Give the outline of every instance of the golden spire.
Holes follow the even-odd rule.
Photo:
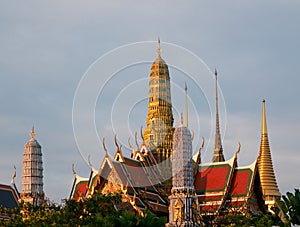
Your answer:
[[[263,100],[262,103],[262,131],[261,140],[260,151],[258,161],[258,166],[261,184],[262,185],[262,189],[265,201],[269,204],[275,203],[276,198],[280,197],[281,195],[278,188],[272,162],[270,147],[268,137],[266,118],[265,104],[265,100]]]
[[[35,134],[34,126],[33,126],[30,132],[31,139],[32,137],[34,140]]]
[[[214,154],[212,160],[214,162],[220,162],[225,161],[224,155],[223,154],[223,150],[221,140],[220,130],[219,121],[219,116],[218,99],[218,88],[217,75],[217,71],[215,68],[215,83],[216,101],[216,122],[215,140],[214,149]]]
[[[151,67],[150,74],[149,82],[148,105],[148,115],[146,121],[146,127],[144,133],[143,139],[145,143],[149,148],[152,152],[158,163],[162,162],[171,156],[172,149],[173,127],[173,122],[174,122],[172,110],[170,77],[169,74],[168,66],[165,62],[160,55],[160,39],[158,39],[158,47],[157,49],[158,57],[153,63]]]
[[[186,115],[186,126],[188,129],[188,101],[187,88],[187,84],[185,81],[185,101]]]
[[[146,122],[146,126],[144,131],[143,142],[152,154],[157,163],[161,163],[160,167],[162,175],[164,178],[169,180],[164,181],[163,186],[164,190],[169,194],[171,189],[171,177],[172,170],[171,163],[173,140],[173,134],[174,130],[173,125],[174,120],[173,116],[171,98],[171,89],[169,71],[168,66],[164,60],[160,57],[160,39],[158,39],[158,49],[157,47],[158,56],[151,66],[149,81],[148,106],[148,112]]]

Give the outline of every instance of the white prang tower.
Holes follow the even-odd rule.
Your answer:
[[[43,168],[42,155],[41,146],[35,138],[35,132],[33,127],[30,133],[31,137],[29,141],[24,145],[24,150],[22,166],[22,191],[20,197],[24,202],[28,202],[34,205],[40,205],[44,202],[43,179]]]
[[[171,194],[169,197],[170,202],[169,207],[169,222],[166,226],[178,226],[182,227],[191,226],[198,226],[193,220],[193,212],[192,205],[196,198],[194,192],[194,180],[193,176],[192,155],[192,139],[191,134],[188,128],[183,125],[183,117],[181,116],[180,126],[176,127],[173,136],[173,143],[172,166],[172,185]]]

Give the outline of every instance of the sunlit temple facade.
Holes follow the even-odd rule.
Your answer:
[[[278,188],[273,166],[268,138],[266,123],[265,101],[263,101],[261,146],[256,158],[247,166],[238,166],[238,158],[241,147],[240,143],[233,157],[225,160],[221,137],[218,106],[217,70],[215,71],[216,115],[215,142],[211,162],[203,163],[201,159],[201,151],[205,145],[204,141],[198,151],[195,160],[192,159],[192,137],[188,125],[188,113],[185,124],[182,116],[179,126],[174,127],[174,120],[172,110],[170,79],[168,66],[161,56],[160,42],[158,42],[157,58],[153,63],[150,70],[148,104],[148,114],[146,118],[146,128],[141,134],[142,142],[135,149],[129,144],[132,150],[130,158],[124,155],[116,137],[115,138],[116,149],[114,157],[109,157],[104,139],[102,144],[106,154],[99,169],[95,169],[89,160],[91,172],[89,177],[81,177],[73,170],[75,178],[71,191],[70,198],[77,200],[92,196],[96,192],[108,193],[115,192],[122,192],[123,201],[129,203],[135,212],[143,216],[143,210],[148,209],[160,216],[168,217],[168,226],[190,226],[196,223],[200,224],[201,216],[209,216],[213,217],[230,213],[240,212],[245,214],[258,211],[265,212],[275,206],[275,200],[281,196]],[[166,179],[169,173],[172,179]]]

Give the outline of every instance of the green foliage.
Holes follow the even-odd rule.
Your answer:
[[[282,196],[282,200],[278,200],[277,202],[281,211],[280,213],[289,225],[293,224],[295,225],[299,225],[300,223],[300,193],[299,189],[295,189],[295,194],[288,192],[287,191],[286,196],[284,195]]]
[[[77,202],[73,200],[65,200],[64,205],[46,204],[38,207],[27,203],[20,203],[19,207],[13,210],[2,208],[0,206],[0,213],[10,218],[10,220],[0,219],[0,226],[95,226],[112,227],[116,226],[133,227],[143,226],[144,227],[153,226],[157,227],[161,226],[165,226],[166,218],[160,218],[156,216],[148,210],[144,210],[144,217],[139,216],[132,211],[128,211],[128,204],[122,203],[120,194],[113,194],[105,195],[97,193],[90,198]],[[248,217],[242,214],[232,215],[228,215],[207,221],[205,226],[289,226],[292,224],[300,225],[300,193],[299,189],[295,189],[295,194],[288,192],[286,196],[282,195],[282,200],[278,200],[279,209],[275,209],[276,215],[266,214],[258,214]],[[286,223],[283,223],[278,216],[280,214],[285,217]]]
[[[33,206],[30,204],[21,203],[17,209],[13,210],[0,209],[1,213],[7,214],[10,218],[10,220],[0,220],[0,226],[101,226],[105,227],[124,226],[128,227],[133,226],[155,226],[157,227],[165,225],[166,221],[164,218],[159,218],[149,211],[146,210],[144,217],[139,216],[132,212],[126,210],[126,204],[122,203],[120,194],[112,194],[106,195],[100,194],[96,194],[88,199],[77,202],[73,200],[64,200],[65,204],[62,206],[51,204],[39,206]]]
[[[234,215],[228,215],[224,217],[216,219],[214,223],[218,225],[216,226],[253,226],[262,227],[269,226],[267,227],[276,226],[286,226],[281,221],[277,215],[267,214],[263,214],[259,213],[259,214],[249,217],[242,214]]]

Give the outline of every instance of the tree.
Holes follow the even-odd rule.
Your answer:
[[[284,195],[282,196],[282,200],[277,200],[277,203],[280,209],[280,215],[282,215],[289,225],[293,224],[295,225],[299,225],[300,223],[300,193],[299,189],[293,189],[295,190],[295,194],[288,192],[287,191],[286,196]]]
[[[164,226],[166,222],[165,218],[160,218],[147,210],[144,211],[144,217],[140,216],[129,210],[130,205],[123,202],[120,194],[111,194],[105,195],[100,193],[96,193],[90,198],[85,198],[79,201],[72,200],[64,200],[64,205],[48,204],[44,204],[40,206],[35,206],[28,203],[20,203],[18,208],[11,210],[0,208],[0,214],[6,214],[10,219],[8,220],[0,219],[0,226],[77,226],[96,226],[111,227],[118,226],[122,227],[139,226],[153,226],[157,227]]]

